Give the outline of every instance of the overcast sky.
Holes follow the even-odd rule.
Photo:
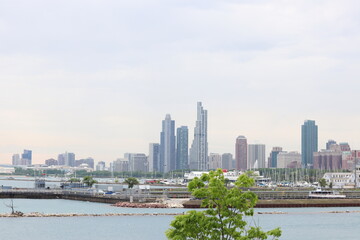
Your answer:
[[[208,130],[209,152],[234,153],[235,138],[239,135],[245,135],[250,143],[265,143],[268,153],[273,146],[281,146],[286,150],[301,150],[300,128],[305,119],[314,119],[319,127],[319,148],[324,148],[328,139],[349,143],[352,148],[360,149],[360,116],[359,112],[360,90],[360,1],[319,1],[185,0],[107,0],[97,1],[85,0],[57,1],[35,0],[0,0],[0,163],[10,163],[12,154],[28,149],[33,150],[33,162],[40,163],[65,151],[74,152],[77,158],[92,157],[97,161],[112,161],[128,152],[148,153],[149,142],[159,142],[162,121],[169,112],[177,127],[185,124],[190,129],[189,146],[192,142],[196,116],[196,103],[200,100],[208,111]]]

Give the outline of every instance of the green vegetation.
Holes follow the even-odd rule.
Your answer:
[[[92,178],[94,177],[90,176],[85,176],[82,181],[82,182],[88,186],[88,187],[92,187],[93,185],[94,184],[98,182]]]
[[[327,184],[325,179],[323,178],[322,177],[319,181],[319,183],[320,187],[325,188]]]
[[[82,181],[78,178],[70,178],[68,181],[72,183],[75,182],[80,182]]]
[[[134,187],[134,185],[140,184],[139,183],[139,182],[136,178],[132,177],[127,178],[124,182],[124,183],[128,184],[128,188],[130,188],[130,189]]]
[[[202,211],[189,211],[184,215],[176,216],[171,223],[171,228],[167,230],[166,235],[169,239],[177,240],[194,239],[218,239],[222,240],[239,239],[247,240],[254,239],[267,239],[271,236],[275,239],[281,236],[281,230],[277,228],[267,232],[261,230],[260,226],[247,226],[244,216],[253,216],[253,208],[257,201],[257,197],[252,191],[244,191],[240,188],[248,188],[254,185],[254,179],[245,174],[241,175],[235,183],[235,187],[228,189],[226,186],[226,181],[222,172],[219,168],[217,171],[212,171],[208,174],[203,174],[201,178],[196,178],[189,183],[188,188],[191,192],[193,196],[199,199],[203,199],[202,204],[208,210]]]

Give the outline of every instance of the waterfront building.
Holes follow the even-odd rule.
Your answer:
[[[149,168],[149,172],[160,172],[160,144],[158,143],[150,143],[149,146],[149,153],[148,160]]]
[[[323,150],[322,151],[313,153],[313,167],[314,169],[331,170],[337,170],[342,169],[342,153],[341,151]]]
[[[221,159],[222,159],[222,163],[221,165],[223,169],[227,169],[227,170],[236,168],[233,165],[233,155],[230,153],[223,153]]]
[[[207,129],[207,110],[204,109],[201,102],[197,102],[197,116],[196,125],[194,129],[194,138],[190,150],[190,169],[197,170],[208,170],[208,152]]]
[[[281,151],[282,153],[282,147],[273,147],[273,148],[268,159],[268,167],[271,168],[277,168],[277,156]]]
[[[215,170],[219,168],[222,168],[222,162],[221,155],[217,153],[210,153],[209,158],[209,169]]]
[[[300,168],[301,166],[301,155],[300,153],[295,151],[290,151],[292,152],[279,152],[277,155],[277,168]]]
[[[237,137],[235,145],[235,153],[236,169],[239,170],[246,171],[248,168],[248,163],[247,152],[248,148],[247,141],[246,137],[242,136],[238,136],[240,137]]]
[[[96,166],[96,171],[105,171],[106,165],[107,164],[103,161],[99,161]]]
[[[263,144],[249,144],[248,147],[248,168],[252,169],[265,168],[265,145]]]
[[[188,127],[186,126],[182,126],[178,128],[177,127],[177,131],[176,140],[177,138],[176,145],[176,162],[175,169],[187,169],[189,168],[188,159]]]
[[[160,171],[163,172],[167,172],[171,171],[175,169],[176,154],[175,149],[175,121],[170,119],[171,118],[170,114],[167,114],[165,118],[166,119],[162,121],[162,131],[160,135]]]
[[[75,166],[77,167],[81,165],[82,164],[87,164],[89,168],[95,169],[94,168],[94,159],[90,157],[89,158],[76,160],[75,162]]]
[[[330,149],[332,145],[336,145],[336,141],[335,141],[331,139],[327,141],[329,142],[326,143],[326,150],[330,150]]]
[[[58,165],[58,161],[55,159],[52,158],[50,159],[45,160],[45,164],[48,166],[57,166]]]
[[[318,126],[316,125],[314,120],[305,120],[304,124],[302,125],[301,132],[302,146],[301,144],[302,166],[305,168],[312,168],[313,166],[313,153],[318,151]]]

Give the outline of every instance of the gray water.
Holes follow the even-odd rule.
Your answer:
[[[174,216],[115,216],[113,217],[78,217],[58,218],[54,217],[48,218],[0,218],[0,239],[13,240],[47,240],[82,239],[87,240],[110,239],[166,239],[164,234]],[[302,240],[307,239],[324,239],[328,240],[347,239],[359,239],[360,231],[360,213],[325,213],[332,211],[360,211],[360,208],[293,208],[271,209],[256,209],[256,212],[284,212],[288,214],[275,214],[271,215],[265,214],[255,214],[254,217],[248,219],[249,223],[253,225],[259,225],[265,230],[269,230],[276,227],[281,227],[283,234],[280,239]],[[121,208],[113,207],[107,204],[75,201],[67,200],[46,200],[14,199],[14,204],[19,211],[26,212],[59,213],[140,213],[182,212],[187,209],[143,209]],[[9,203],[10,199],[2,199],[0,202],[0,213],[10,212],[10,209],[5,206],[4,203]]]

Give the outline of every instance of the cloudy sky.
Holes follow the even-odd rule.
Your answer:
[[[360,117],[358,104],[360,100],[360,1],[314,1],[190,0],[134,0],[130,1],[112,0],[74,0],[68,1],[24,0],[0,1],[0,163],[10,163],[12,154],[31,148],[35,164],[66,151],[74,152],[77,158],[92,157],[96,160],[110,162],[128,152],[148,152],[148,143],[159,142],[162,120],[168,112],[176,122],[176,126],[189,125],[191,144],[196,117],[196,102],[201,100],[208,111],[208,128],[209,152],[234,153],[234,144],[237,135],[245,135],[250,143],[265,143],[268,151],[274,146],[281,146],[286,150],[300,150],[300,126],[306,118],[315,120],[319,127],[319,145],[322,149],[328,139],[348,142],[352,148],[360,149]]]

